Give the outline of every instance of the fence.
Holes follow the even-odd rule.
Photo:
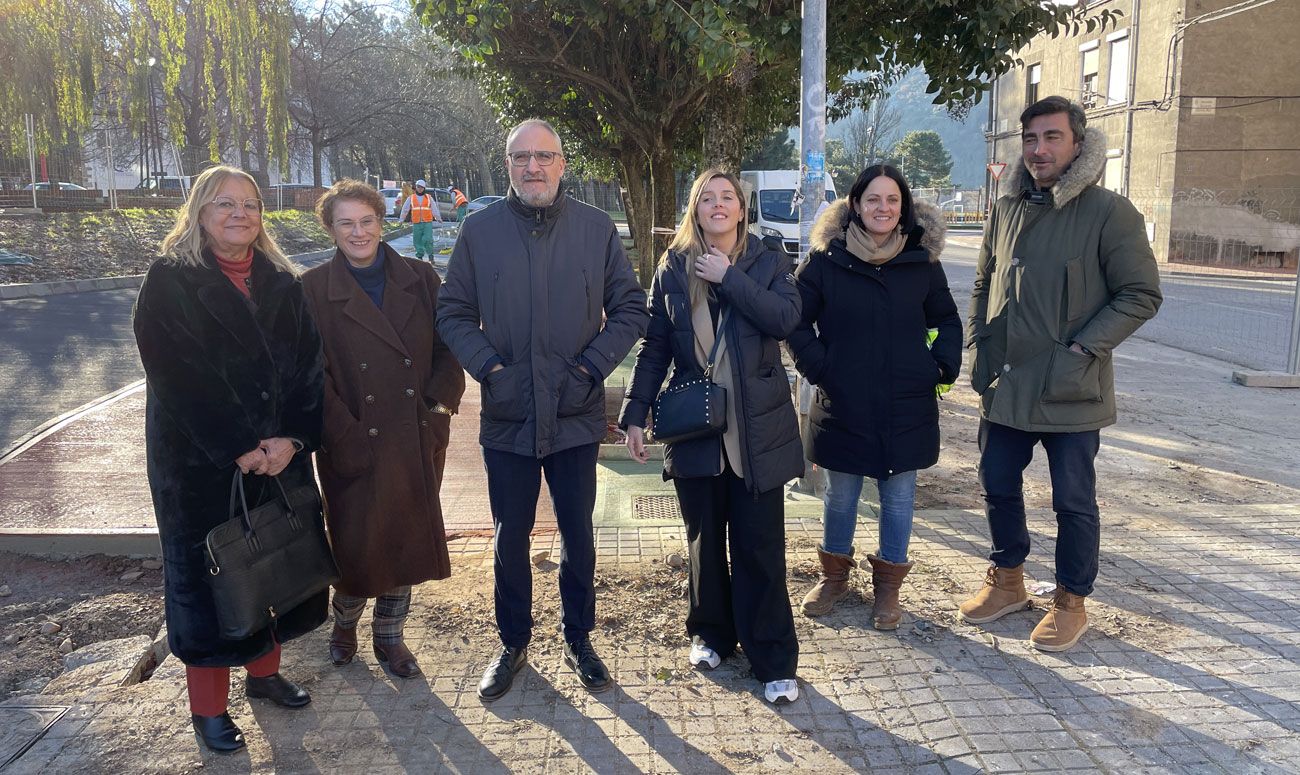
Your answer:
[[[1296,342],[1292,332],[1296,321],[1297,257],[1300,253],[1300,189],[1278,188],[1274,189],[1226,190],[1131,191],[1129,198],[1146,218],[1147,235],[1163,271],[1162,288],[1166,299],[1157,317],[1141,328],[1140,336],[1253,369],[1278,370],[1294,368]]]
[[[987,201],[984,189],[924,188],[911,189],[914,200],[927,202],[940,208],[946,223],[977,226],[983,223],[987,206]]]

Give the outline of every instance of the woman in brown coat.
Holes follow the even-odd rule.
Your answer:
[[[335,622],[330,641],[331,660],[338,666],[350,662],[357,650],[356,627],[368,598],[377,597],[372,628],[374,654],[390,673],[405,679],[420,674],[420,667],[401,638],[414,584],[450,576],[450,565],[438,494],[452,416],[464,390],[464,372],[436,333],[434,322],[440,280],[432,266],[400,255],[381,240],[385,202],[377,190],[358,181],[344,179],[324,194],[316,207],[318,216],[339,247],[332,260],[303,274],[303,286],[324,344],[326,377],[322,447],[317,454],[317,466],[325,499],[327,523],[341,575],[332,603]]]

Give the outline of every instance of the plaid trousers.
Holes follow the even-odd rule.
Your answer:
[[[372,635],[374,642],[386,645],[395,644],[402,640],[404,624],[410,609],[411,595],[411,585],[395,588],[377,597],[373,612],[372,627]],[[340,593],[336,590],[333,595],[332,608],[336,626],[345,629],[355,629],[362,615],[368,598],[348,596]]]

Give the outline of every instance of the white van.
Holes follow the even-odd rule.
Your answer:
[[[779,240],[786,253],[793,259],[797,260],[799,249],[799,214],[796,208],[792,213],[792,201],[799,182],[799,172],[795,170],[759,170],[740,172],[741,184],[745,188],[749,209],[749,230],[769,243]],[[828,202],[833,201],[837,196],[831,176],[827,174],[825,178],[825,195]]]

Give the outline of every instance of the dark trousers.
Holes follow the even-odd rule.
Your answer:
[[[559,577],[565,641],[575,641],[588,635],[595,625],[595,591],[594,586],[595,552],[592,520],[596,491],[596,463],[599,444],[593,443],[537,458],[484,448],[490,502],[495,529],[494,550],[494,592],[496,621],[503,644],[518,648],[530,642],[532,627],[532,580],[529,536],[534,525],[542,475],[544,471],[562,541]]]
[[[1099,431],[1063,432],[1027,432],[981,419],[979,430],[980,465],[979,476],[984,493],[993,549],[989,559],[999,567],[1009,568],[1021,565],[1030,551],[1030,536],[1027,528],[1023,492],[1023,472],[1032,459],[1035,444],[1041,443],[1047,452],[1052,490],[1052,504],[1057,517],[1056,580],[1058,586],[1078,595],[1089,596],[1097,576],[1100,541],[1100,522],[1095,490],[1096,479],[1094,462],[1099,448]]]
[[[689,541],[689,609],[686,624],[688,634],[699,637],[722,658],[732,654],[738,641],[750,662],[754,676],[762,682],[795,678],[798,661],[798,645],[786,581],[783,488],[774,488],[755,497],[727,465],[721,474],[709,478],[673,479]],[[728,544],[731,564],[728,570]]]

